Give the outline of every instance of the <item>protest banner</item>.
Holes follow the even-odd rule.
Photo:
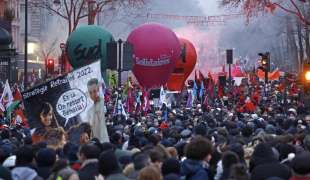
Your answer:
[[[43,112],[47,110],[42,109],[43,104],[50,106],[49,110],[57,123],[58,124],[66,129],[68,129],[74,125],[78,124],[81,122],[88,122],[90,118],[87,116],[91,116],[88,111],[93,107],[93,102],[98,100],[103,99],[103,92],[102,88],[104,83],[101,76],[100,66],[100,62],[98,61],[75,70],[65,75],[52,80],[26,91],[22,93],[24,105],[26,110],[29,124],[31,128],[35,128],[44,126],[44,114],[47,116],[49,112]]]

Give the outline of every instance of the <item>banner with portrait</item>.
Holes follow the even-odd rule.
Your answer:
[[[82,122],[88,122],[89,111],[92,107],[95,101],[104,100],[103,94],[104,82],[101,76],[100,65],[100,61],[98,61],[75,70],[67,74],[54,79],[26,91],[22,93],[23,100],[27,115],[29,124],[31,128],[35,128],[49,125],[55,123],[67,129]]]

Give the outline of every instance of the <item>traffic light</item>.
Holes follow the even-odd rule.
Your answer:
[[[54,59],[48,59],[47,62],[47,73],[52,75],[53,73],[54,75],[54,65],[55,67]]]
[[[263,70],[265,73],[265,83],[268,83],[268,74],[270,70],[270,53],[268,52],[264,53],[260,53],[257,55],[261,56],[261,66],[259,68]]]

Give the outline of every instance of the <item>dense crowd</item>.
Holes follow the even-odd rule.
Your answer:
[[[223,89],[221,94],[219,89],[215,93],[206,92],[204,96],[195,98],[193,105],[189,107],[187,102],[188,96],[187,90],[177,96],[170,105],[163,104],[162,108],[157,108],[152,105],[148,111],[143,113],[136,110],[132,111],[127,118],[121,115],[113,116],[114,97],[112,92],[110,99],[106,99],[107,109],[107,126],[110,142],[101,143],[98,139],[93,137],[90,125],[86,123],[82,123],[66,131],[60,127],[55,127],[48,131],[42,131],[39,139],[25,126],[18,124],[9,127],[2,124],[0,135],[0,178],[4,179],[23,180],[48,179],[53,180],[93,180],[97,179],[116,180],[136,179],[141,180],[178,180],[182,179],[195,180],[213,179],[218,180],[282,180],[297,180],[310,179],[310,117],[307,113],[300,90],[294,81],[283,86],[283,82],[272,82],[266,87],[260,82],[253,84],[244,83],[241,85]],[[73,136],[77,131],[79,136]]]

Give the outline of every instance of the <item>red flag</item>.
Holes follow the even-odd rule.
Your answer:
[[[14,101],[21,101],[22,100],[22,96],[19,90],[19,89],[15,83],[14,87],[13,96]]]
[[[210,97],[213,98],[214,96],[214,81],[210,72],[208,74],[208,84],[207,82],[208,86],[207,90]]]
[[[225,63],[222,67],[222,72],[226,73],[224,72],[226,72],[225,67]]]
[[[199,75],[200,81],[203,81],[204,86],[207,87],[207,80],[204,76],[200,70],[199,71]]]
[[[199,84],[200,86],[200,77],[197,76],[196,71],[195,69],[195,81],[198,87]]]
[[[17,109],[16,111],[15,109],[16,117],[14,124],[17,124],[18,123],[25,127],[29,127],[28,122],[27,124],[27,119],[23,112],[23,110],[19,109]],[[16,122],[17,120],[17,118],[18,116],[21,122]]]
[[[220,85],[220,83],[218,83],[218,96],[222,98],[224,95],[224,90],[223,86]]]

